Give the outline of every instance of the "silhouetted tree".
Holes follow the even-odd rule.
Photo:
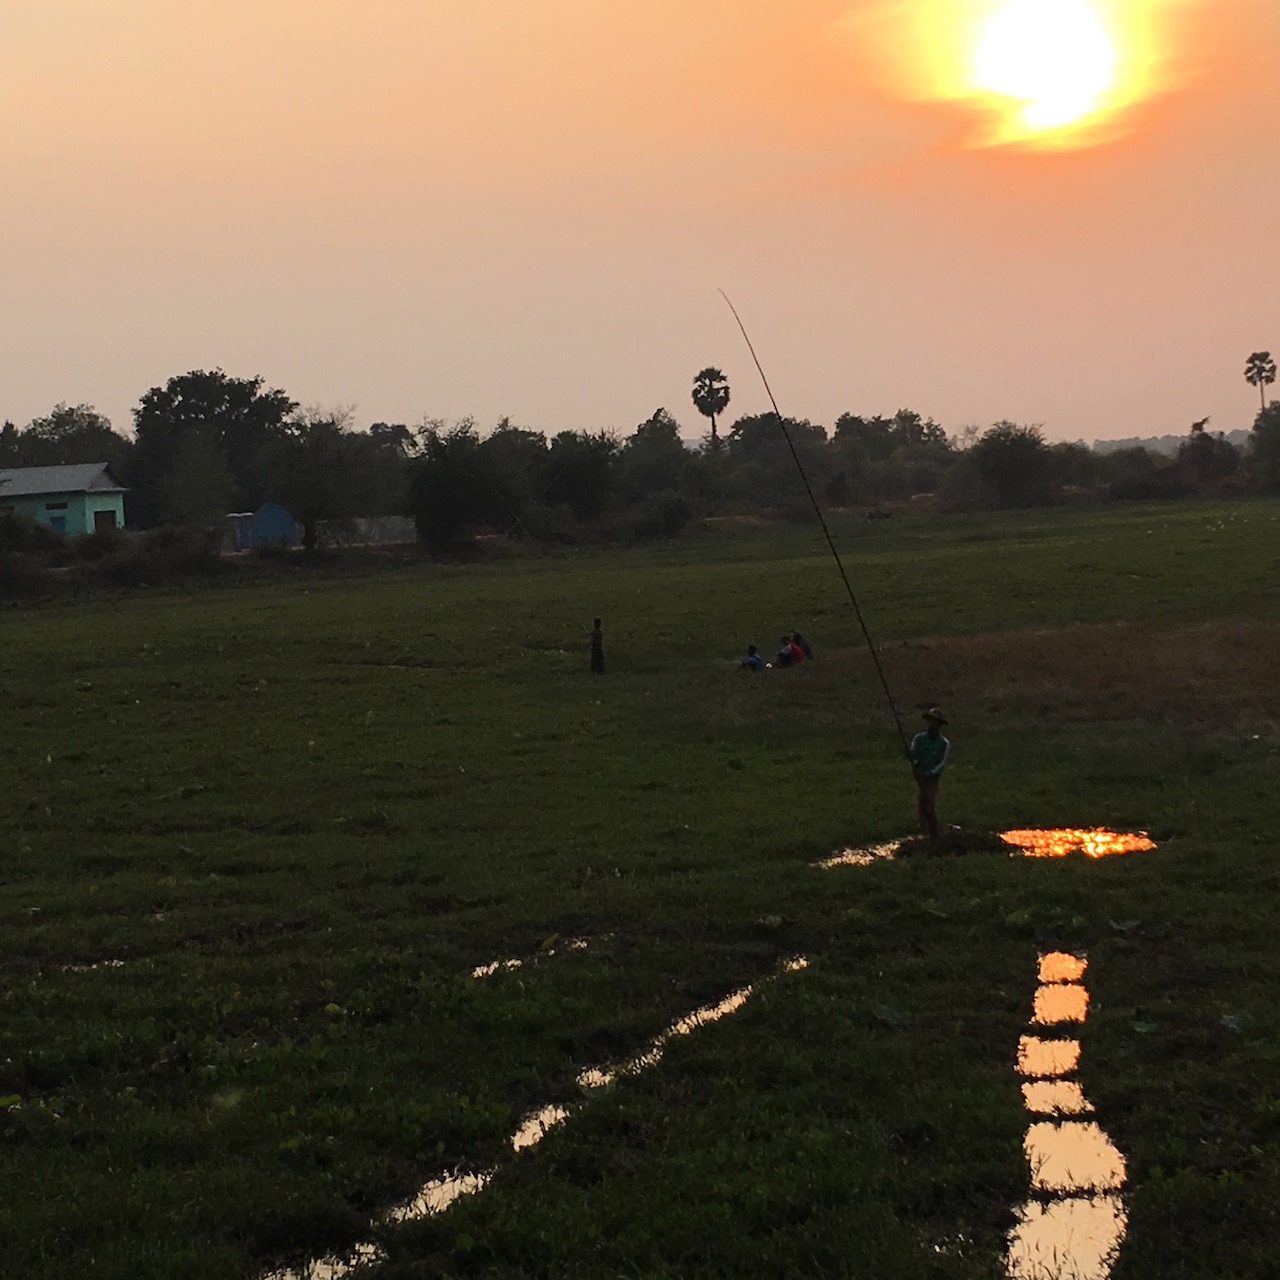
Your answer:
[[[745,416],[735,421],[726,439],[725,454],[728,473],[728,486],[733,493],[756,504],[768,505],[805,496],[804,486],[791,455],[778,415],[769,413]],[[823,490],[832,475],[825,427],[807,420],[787,418],[782,420],[815,492]]]
[[[1002,420],[986,431],[965,455],[965,460],[972,462],[999,507],[1008,508],[1038,505],[1051,501],[1054,493],[1052,457],[1039,426],[1023,426]]]
[[[419,431],[420,455],[411,469],[410,504],[418,538],[432,552],[444,552],[458,547],[474,535],[492,514],[500,484],[493,455],[483,450],[473,421],[468,418],[447,430],[442,423],[428,423]]]
[[[692,399],[699,412],[710,419],[711,448],[713,452],[718,452],[720,445],[717,429],[716,419],[730,403],[730,387],[722,371],[714,367],[706,367],[694,377]]]
[[[931,418],[925,419],[917,412],[907,409],[899,409],[890,423],[890,438],[894,452],[905,448],[934,447],[949,449],[949,443],[944,429]]]
[[[1262,484],[1268,488],[1280,487],[1280,402],[1273,402],[1256,416],[1250,435],[1250,459],[1251,469]]]
[[[163,479],[173,464],[181,441],[195,431],[209,432],[221,448],[237,485],[233,501],[242,509],[253,508],[269,495],[254,470],[254,460],[264,444],[284,433],[284,424],[298,406],[281,390],[263,390],[263,378],[241,379],[217,371],[196,371],[172,378],[163,387],[150,388],[134,411],[136,442],[132,463],[134,486],[133,519],[144,526],[158,520]]]
[[[870,418],[844,412],[836,419],[834,431],[834,442],[841,453],[856,466],[887,460],[894,448],[893,421],[878,415]]]
[[[1203,489],[1228,476],[1235,474],[1239,467],[1240,456],[1236,448],[1221,436],[1202,431],[1192,431],[1179,447],[1175,464],[1186,486],[1192,489]]]
[[[953,460],[951,443],[940,425],[912,410],[900,409],[892,418],[868,417],[846,413],[837,418],[833,443],[834,465],[845,478],[839,489],[848,497],[868,502],[934,491]]]
[[[1101,477],[1113,499],[1143,500],[1180,496],[1183,492],[1182,482],[1171,459],[1141,446],[1130,446],[1097,455]]]
[[[1050,445],[1053,481],[1056,486],[1080,489],[1091,489],[1099,483],[1102,475],[1099,456],[1082,442],[1064,443]]]
[[[1262,410],[1267,409],[1265,387],[1275,381],[1277,372],[1276,364],[1269,351],[1259,351],[1251,354],[1248,358],[1244,374],[1246,381],[1259,388]]]
[[[0,470],[21,467],[20,436],[15,424],[6,420],[0,428]]]
[[[120,478],[125,478],[132,445],[127,438],[113,430],[108,419],[88,405],[69,406],[59,403],[47,417],[34,419],[25,430],[19,431],[9,422],[0,432],[0,467],[50,466],[97,462],[108,462]]]
[[[221,446],[211,430],[194,430],[185,434],[178,444],[173,460],[160,482],[159,515],[166,524],[177,526],[186,525],[208,530],[221,527],[235,492],[235,482]]]
[[[397,454],[404,458],[413,457],[418,451],[418,441],[413,431],[406,424],[378,422],[370,426],[367,433],[372,441],[380,449]]]
[[[488,463],[492,496],[489,502],[491,517],[499,528],[525,533],[524,518],[530,504],[541,500],[547,472],[548,443],[542,432],[513,425],[505,416],[490,435],[481,442],[481,449]]]
[[[255,468],[270,493],[285,506],[303,529],[302,544],[309,555],[319,547],[321,524],[343,524],[363,515],[384,514],[379,487],[380,444],[368,434],[350,430],[348,412],[313,410],[288,422],[261,446],[255,458]]]
[[[566,503],[578,520],[589,519],[602,513],[607,506],[614,490],[613,462],[619,446],[615,438],[608,433],[571,432],[567,431],[556,435],[551,442],[546,459],[546,477],[543,489],[544,501],[553,506]]]
[[[368,465],[373,473],[370,478],[371,494],[364,516],[402,516],[408,513],[410,462],[418,455],[418,438],[406,424],[373,423],[364,435],[368,445]]]
[[[679,427],[674,417],[663,408],[659,408],[625,441],[618,460],[623,488],[630,499],[634,501],[661,491],[678,489],[691,457],[679,436]]]

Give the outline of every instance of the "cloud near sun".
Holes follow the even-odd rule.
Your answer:
[[[951,104],[968,117],[964,145],[971,147],[1014,146],[1030,149],[1062,150],[1093,146],[1123,134],[1132,108],[1171,87],[1170,24],[1162,21],[1187,0],[874,0],[851,11],[838,27],[872,86],[897,99]]]

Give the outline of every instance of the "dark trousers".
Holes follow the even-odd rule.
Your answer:
[[[941,777],[916,775],[918,791],[918,820],[920,829],[926,830],[931,838],[938,839],[939,827],[936,809]]]
[[[604,674],[605,672],[603,649],[598,647],[592,647],[590,654],[590,669],[593,674]]]

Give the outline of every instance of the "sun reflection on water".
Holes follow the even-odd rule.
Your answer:
[[[1079,852],[1092,859],[1154,850],[1157,846],[1147,833],[1120,833],[1102,829],[1064,829],[1044,830],[1018,829],[1001,833],[1001,840],[1029,857],[1046,858],[1065,857],[1072,853]]]
[[[1127,1227],[1127,1213],[1120,1194],[1126,1178],[1125,1159],[1096,1121],[1077,1118],[1094,1112],[1078,1081],[1067,1079],[1079,1066],[1081,1041],[1047,1033],[1047,1038],[1023,1036],[1019,1042],[1018,1071],[1024,1077],[1022,1092],[1027,1111],[1036,1118],[1029,1126],[1023,1143],[1035,1196],[1017,1211],[1017,1222],[1009,1236],[1006,1269],[1012,1280],[1107,1280]],[[1082,980],[1089,964],[1084,957],[1062,952],[1041,954],[1038,969],[1040,984],[1035,994],[1033,1021],[1041,1026],[1085,1022],[1089,997]]]
[[[1047,1026],[1067,1022],[1083,1023],[1086,1019],[1089,1001],[1088,992],[1076,983],[1043,986],[1038,989],[1035,996],[1033,1021],[1037,1024]]]

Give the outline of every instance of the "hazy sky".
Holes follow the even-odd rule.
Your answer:
[[[144,391],[194,367],[263,377],[306,405],[355,405],[358,424],[472,414],[486,427],[502,415],[543,430],[612,427],[626,433],[662,405],[694,436],[705,428],[688,397],[693,374],[709,363],[724,369],[734,392],[729,417],[767,407],[746,350],[717,289],[727,290],[746,321],[784,412],[830,425],[840,412],[922,411],[953,431],[1002,418],[1043,425],[1052,440],[1177,432],[1210,413],[1214,430],[1249,426],[1258,396],[1241,375],[1250,351],[1280,348],[1276,226],[1280,216],[1280,4],[1275,0],[1015,0],[1016,5],[1089,5],[1111,37],[1115,79],[1089,129],[1006,141],[991,113],[1009,100],[972,86],[976,35],[1003,0],[333,0],[0,0],[0,416],[23,424],[61,402],[93,404],[125,430]],[[1014,59],[1046,77],[1041,50]]]

